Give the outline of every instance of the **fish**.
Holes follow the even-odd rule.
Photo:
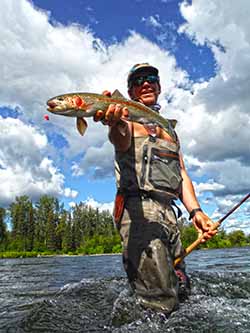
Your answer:
[[[176,139],[174,128],[177,122],[176,120],[163,118],[160,114],[141,103],[131,100],[126,99],[118,90],[115,90],[111,96],[107,96],[100,94],[84,92],[69,93],[53,97],[47,101],[48,111],[54,114],[77,118],[76,125],[79,132],[83,137],[88,125],[84,118],[89,117],[93,117],[99,109],[104,112],[104,117],[109,105],[112,104],[120,104],[122,108],[126,107],[128,110],[128,115],[127,120],[144,124],[154,123],[163,129],[169,134],[171,138]]]

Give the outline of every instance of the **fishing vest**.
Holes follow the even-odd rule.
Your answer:
[[[177,136],[174,142],[164,140],[150,134],[146,125],[145,127],[149,134],[148,136],[138,137],[132,137],[131,147],[125,152],[115,151],[115,172],[118,191],[125,194],[135,193],[140,191],[144,191],[159,194],[166,198],[172,199],[176,199],[180,196],[182,180],[179,156],[179,152],[180,148]]]

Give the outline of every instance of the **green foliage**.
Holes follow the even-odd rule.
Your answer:
[[[11,227],[11,232],[7,231],[6,225],[4,220],[5,210],[0,208],[0,252],[1,250],[0,258],[7,257],[24,257],[41,255],[64,254],[91,254],[110,253],[114,250],[116,252],[121,249],[119,235],[114,227],[112,215],[107,211],[102,212],[83,203],[78,204],[69,212],[64,209],[55,198],[47,196],[42,196],[34,206],[27,196],[17,198],[9,207],[9,212]]]
[[[112,253],[121,253],[122,251],[122,245],[120,244],[116,244],[118,245],[114,245],[112,248]]]
[[[187,225],[182,225],[180,228],[182,243],[184,248],[185,248],[192,243],[197,239],[197,233],[193,225],[191,224],[185,224]]]
[[[231,246],[238,247],[247,245],[247,239],[243,231],[241,230],[236,230],[234,231],[229,233],[228,236],[229,240],[231,244]]]
[[[77,255],[111,253],[118,253],[122,252],[120,237],[113,224],[113,219],[111,215],[107,210],[102,212],[83,203],[78,204],[71,211],[66,211],[56,198],[46,196],[42,196],[37,203],[33,204],[27,196],[17,197],[7,210],[0,208],[0,258],[11,258],[20,257],[24,258],[41,255],[49,255],[60,254]],[[250,245],[250,235],[246,236],[243,231],[237,230],[228,234],[222,229],[217,235],[207,242],[201,245],[200,248],[219,248]],[[184,249],[197,239],[197,233],[193,225],[183,218],[178,222]],[[5,221],[7,215],[11,226],[11,231],[8,232]]]
[[[243,246],[250,245],[250,236],[245,235],[243,231],[241,230],[236,230],[227,234],[223,229],[218,231],[218,234],[213,237],[208,241],[203,244],[200,245],[199,248],[221,248],[238,247]],[[180,228],[181,233],[181,237],[184,248],[185,248],[192,243],[197,239],[197,233],[192,223],[181,223]]]
[[[0,208],[0,251],[4,251],[6,249],[8,241],[8,234],[5,222],[4,220],[6,212],[4,208]]]
[[[34,257],[38,256],[38,253],[34,251],[27,252],[23,251],[8,251],[4,252],[0,252],[0,257],[1,259],[8,258],[25,258]]]

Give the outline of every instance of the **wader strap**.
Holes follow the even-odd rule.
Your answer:
[[[175,207],[177,210],[177,216],[179,219],[182,215],[182,211],[181,210],[176,204],[174,200],[172,200],[171,203],[171,205]]]
[[[137,191],[133,191],[127,192],[124,194],[124,200],[125,202],[125,198],[136,197],[138,197],[142,199],[154,199],[164,204],[168,204],[175,207],[177,210],[177,216],[179,219],[182,215],[182,212],[180,208],[177,206],[175,202],[172,198],[168,200],[169,199],[166,199],[165,195],[163,196],[158,194],[154,192],[139,190]],[[119,191],[118,192],[119,194]]]
[[[125,197],[127,198],[134,197],[138,197],[142,199],[151,199],[156,200],[164,204],[170,204],[171,206],[173,199],[171,198],[167,198],[166,194],[162,195],[160,194],[155,192],[149,191],[139,190],[137,191],[126,191],[125,193]]]

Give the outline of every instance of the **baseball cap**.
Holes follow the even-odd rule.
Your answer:
[[[154,75],[158,76],[159,71],[158,70],[158,69],[153,66],[152,66],[148,63],[142,63],[140,64],[136,64],[130,69],[127,80],[128,84],[129,87],[130,85],[130,84],[134,77],[141,72],[146,71]]]

